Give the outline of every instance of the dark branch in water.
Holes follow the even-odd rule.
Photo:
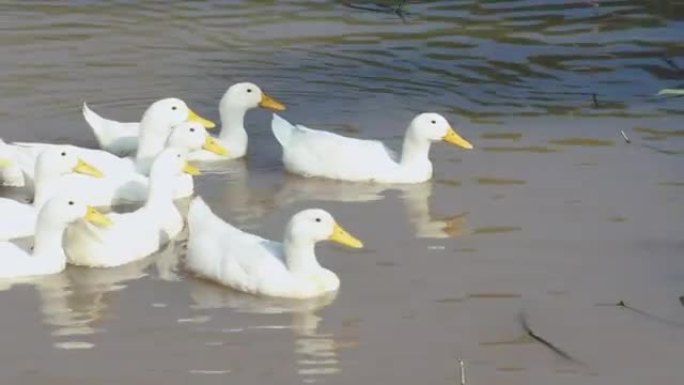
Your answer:
[[[593,107],[595,108],[599,108],[599,104],[598,102],[597,95],[596,93],[592,93]]]
[[[613,304],[599,304],[599,306],[616,306],[622,308],[627,309],[651,320],[656,321],[673,327],[684,328],[684,323],[678,322],[661,317],[647,312],[636,308],[627,304],[622,300],[618,302]],[[684,296],[679,298],[681,302]],[[682,304],[684,307],[684,302]]]
[[[662,60],[666,63],[673,69],[681,73],[684,73],[684,70],[677,65],[675,61],[670,58],[666,57],[662,57]]]
[[[395,7],[377,3],[363,4],[347,0],[343,0],[342,3],[345,6],[354,9],[365,11],[381,13],[395,14],[402,19],[405,24],[407,22],[406,17],[412,14],[404,10],[404,7],[408,1],[406,0],[399,0],[398,4]]]
[[[525,312],[521,312],[519,316],[520,321],[523,329],[529,336],[535,340],[548,348],[561,357],[576,364],[583,365],[581,362],[576,359],[566,352],[556,346],[544,338],[536,334],[530,327],[527,320],[527,316]]]

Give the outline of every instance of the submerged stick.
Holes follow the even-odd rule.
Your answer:
[[[535,333],[530,327],[527,320],[527,315],[522,311],[519,316],[520,321],[522,326],[524,330],[529,336],[535,340],[548,348],[561,357],[567,360],[576,364],[583,365],[582,363],[573,357],[568,353],[559,348],[549,341]]]
[[[595,108],[599,108],[599,104],[598,102],[597,95],[596,93],[592,93],[593,107]]]
[[[627,143],[631,143],[631,141],[628,137],[624,131],[625,130],[621,130],[621,133],[623,137],[626,142]]]
[[[368,4],[370,5],[359,4],[353,1],[345,0],[341,4],[347,7],[359,10],[380,13],[392,13],[397,15],[405,23],[407,22],[406,17],[412,14],[404,10],[404,7],[408,0],[400,0],[396,6],[391,6],[382,4],[374,3]]]
[[[466,385],[466,381],[465,368],[463,360],[459,360],[460,368],[460,385]]]
[[[600,306],[616,306],[622,308],[627,309],[649,319],[671,326],[680,328],[684,328],[684,323],[679,322],[667,319],[659,316],[639,309],[627,304],[622,300],[618,301],[620,302],[609,304],[597,304]],[[681,302],[684,296],[679,298]],[[684,307],[684,302],[682,304]]]
[[[666,63],[672,68],[680,72],[682,72],[682,69],[670,58],[666,57],[662,57],[662,60]]]

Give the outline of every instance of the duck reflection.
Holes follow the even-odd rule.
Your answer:
[[[94,269],[70,266],[60,274],[35,278],[26,278],[9,282],[5,281],[1,289],[7,289],[16,284],[28,284],[34,286],[39,295],[41,311],[43,315],[43,322],[56,328],[51,334],[56,337],[79,336],[95,334],[101,331],[98,326],[102,319],[106,318],[111,299],[111,293],[121,290],[126,287],[125,282],[138,279],[146,275],[145,270],[153,263],[155,256],[116,268]],[[55,346],[70,346],[69,343],[60,343]],[[86,347],[92,347],[92,344],[85,344]]]
[[[402,184],[393,185],[381,184],[353,183],[313,178],[306,178],[290,175],[285,175],[275,182],[260,186],[248,186],[246,168],[238,169],[234,168],[224,189],[223,202],[233,220],[247,227],[251,223],[258,223],[258,219],[272,210],[299,202],[316,201],[349,202],[367,202],[383,199],[394,192],[398,192],[398,197],[404,204],[408,221],[412,224],[416,236],[420,238],[447,238],[462,235],[466,230],[467,212],[441,217],[434,216],[430,209],[430,198],[433,193],[433,182],[406,185]]]
[[[210,282],[197,279],[189,279],[190,295],[194,303],[193,308],[204,309],[229,308],[239,312],[258,314],[290,314],[290,324],[282,327],[278,326],[248,326],[239,330],[266,328],[280,328],[292,330],[295,335],[295,342],[294,351],[297,356],[297,370],[306,382],[315,382],[316,377],[324,375],[330,375],[340,371],[338,356],[338,350],[344,345],[331,333],[322,333],[320,329],[322,318],[315,313],[331,304],[337,296],[336,292],[327,295],[309,299],[286,299],[267,297],[260,297],[239,292]]]

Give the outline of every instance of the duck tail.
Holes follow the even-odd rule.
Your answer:
[[[278,115],[274,113],[273,118],[271,123],[271,127],[274,135],[280,144],[284,147],[288,144],[293,134],[296,129],[296,127],[283,118]]]
[[[105,148],[108,141],[108,129],[111,125],[111,124],[116,122],[111,121],[104,118],[89,108],[86,102],[83,103],[82,111],[84,118],[88,124],[91,128],[95,136],[98,141],[101,148]]]

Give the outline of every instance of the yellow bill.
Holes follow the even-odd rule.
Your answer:
[[[228,151],[221,142],[217,139],[209,135],[208,134],[202,147],[203,149],[222,156],[228,156]]]
[[[0,159],[0,168],[9,166],[13,162],[9,159]]]
[[[182,170],[183,172],[193,176],[196,176],[201,174],[201,172],[199,168],[191,164],[186,161],[184,165]]]
[[[328,239],[347,246],[354,248],[363,248],[363,243],[359,240],[347,232],[346,230],[336,223],[334,225],[333,232]]]
[[[473,149],[473,145],[458,134],[450,127],[447,132],[442,138],[443,141],[453,144],[466,149]]]
[[[286,107],[281,103],[275,99],[264,93],[262,93],[262,95],[261,99],[259,103],[259,106],[264,108],[268,108],[273,110],[282,111],[286,109]]]
[[[91,206],[87,206],[86,214],[83,216],[86,220],[94,224],[104,226],[109,226],[112,222],[110,218],[93,207]]]
[[[188,114],[187,121],[191,121],[196,122],[200,124],[204,127],[208,129],[214,128],[215,127],[215,123],[211,121],[201,117],[198,115],[193,111],[189,109],[188,110]]]
[[[98,178],[102,178],[103,174],[100,170],[90,164],[79,158],[76,165],[73,169],[73,172],[91,176]]]

